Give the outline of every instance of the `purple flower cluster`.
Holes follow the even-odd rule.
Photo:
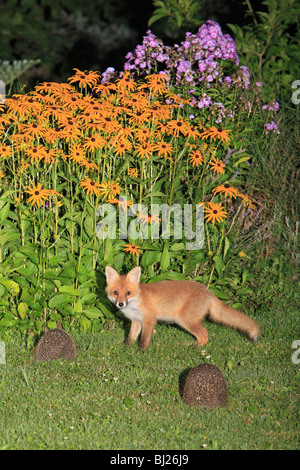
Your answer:
[[[186,83],[193,86],[200,82],[204,82],[208,88],[215,79],[219,79],[220,73],[220,61],[225,60],[230,61],[238,65],[239,61],[235,44],[230,35],[222,33],[220,25],[213,21],[209,20],[201,26],[196,34],[187,32],[184,40],[180,45],[176,44],[173,47],[167,46],[149,30],[143,40],[142,45],[138,45],[134,52],[129,52],[126,56],[127,61],[124,66],[125,70],[135,71],[139,74],[155,72],[159,70],[170,75],[170,78],[175,79],[175,84]],[[227,85],[231,83],[231,77],[227,76],[226,80]]]
[[[267,134],[271,131],[273,131],[273,133],[277,133],[278,135],[280,133],[278,129],[278,127],[274,121],[271,121],[271,123],[267,123],[264,125],[266,129],[266,134]]]

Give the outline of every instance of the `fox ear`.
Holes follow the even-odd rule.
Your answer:
[[[119,279],[119,275],[118,272],[111,267],[110,266],[106,266],[105,273],[106,271],[106,277],[107,283],[113,283]]]
[[[134,284],[138,284],[140,280],[141,273],[141,269],[138,265],[137,267],[133,268],[127,275],[128,280]]]

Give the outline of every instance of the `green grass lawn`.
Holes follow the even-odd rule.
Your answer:
[[[209,331],[210,340],[202,350],[194,346],[194,339],[186,332],[174,326],[158,325],[150,346],[144,353],[137,346],[129,347],[124,345],[125,330],[120,327],[95,334],[76,333],[72,335],[78,350],[77,359],[70,362],[34,363],[32,351],[27,350],[22,339],[16,336],[6,337],[6,364],[0,365],[0,449],[136,449],[144,450],[237,449],[298,449],[299,397],[299,365],[292,363],[292,344],[300,335],[296,328],[297,311],[291,296],[274,299],[274,304],[257,312],[256,316],[263,333],[259,343],[253,344],[239,333],[206,321],[205,325]],[[227,407],[211,410],[190,407],[182,403],[181,392],[187,370],[201,362],[209,362],[218,366],[224,374],[228,388],[229,401]]]

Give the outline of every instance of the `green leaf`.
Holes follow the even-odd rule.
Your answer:
[[[17,295],[20,291],[20,289],[19,284],[12,280],[6,280],[0,279],[0,284],[1,284],[6,288],[9,293],[13,295]]]
[[[222,257],[219,253],[219,255],[216,255],[213,257],[214,265],[216,269],[219,276],[221,275],[225,268],[225,266],[222,259]]]
[[[18,310],[19,315],[22,320],[24,320],[26,313],[28,309],[28,304],[24,302],[21,302],[18,306],[17,308]]]
[[[8,203],[4,205],[5,206],[1,208],[0,213],[0,223],[4,222],[4,220],[6,220],[9,214],[10,210],[10,203]]]
[[[224,252],[223,258],[225,259],[227,252],[230,246],[230,243],[228,238],[226,237],[225,236]]]
[[[61,306],[68,304],[71,301],[73,300],[73,296],[72,296],[65,294],[59,294],[55,295],[50,299],[49,304],[48,303],[50,309]]]
[[[83,312],[86,316],[87,317],[91,319],[100,318],[98,317],[103,317],[103,314],[101,310],[95,307],[88,307],[83,310]]]
[[[166,245],[165,243],[164,248],[161,256],[160,265],[162,270],[164,271],[168,270],[168,269],[170,265],[170,256],[167,243]]]
[[[22,247],[18,250],[33,262],[37,267],[39,264],[39,258],[36,253],[34,248],[30,247]]]
[[[62,286],[59,288],[59,292],[61,293],[77,296],[81,295],[80,294],[80,292],[76,289],[71,286]]]

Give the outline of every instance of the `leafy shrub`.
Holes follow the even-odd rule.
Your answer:
[[[175,279],[191,276],[211,286],[221,298],[229,298],[225,288],[229,286],[241,295],[247,294],[247,272],[239,279],[226,273],[228,266],[240,261],[246,254],[233,244],[233,227],[238,216],[246,206],[248,214],[255,209],[255,204],[243,190],[245,176],[249,170],[250,155],[245,146],[248,126],[261,119],[262,98],[259,85],[250,85],[246,71],[238,68],[235,54],[231,76],[224,72],[227,65],[225,56],[213,66],[208,53],[217,54],[219,36],[214,37],[213,31],[221,31],[209,21],[206,32],[215,42],[206,53],[207,69],[199,72],[205,78],[191,89],[188,84],[172,80],[172,73],[152,73],[143,79],[136,79],[127,71],[115,75],[114,80],[109,80],[109,70],[101,80],[99,72],[77,70],[67,83],[46,82],[35,87],[33,91],[7,99],[1,115],[0,181],[2,192],[0,203],[0,329],[15,328],[39,333],[43,327],[54,328],[58,322],[79,327],[84,330],[102,328],[105,320],[111,316],[110,305],[105,296],[103,271],[106,264],[112,264],[118,269],[126,271],[134,264],[140,263],[146,280]],[[193,222],[178,241],[175,216],[169,225],[170,233],[166,238],[156,237],[154,230],[160,228],[160,214],[147,214],[152,204],[178,205],[182,209],[187,202],[193,209]],[[206,246],[200,250],[185,250],[195,227],[195,214],[199,208],[204,209]],[[119,221],[127,214],[132,231],[117,224],[115,236],[105,236],[105,222],[117,215]],[[267,105],[265,112],[276,112],[274,105]],[[210,104],[201,106],[204,92]],[[98,207],[103,203],[108,215],[101,219],[105,214]],[[261,135],[265,137],[265,128],[260,121]],[[192,56],[192,46],[190,51],[192,63],[200,59]],[[213,75],[213,81],[207,79],[209,74]]]

